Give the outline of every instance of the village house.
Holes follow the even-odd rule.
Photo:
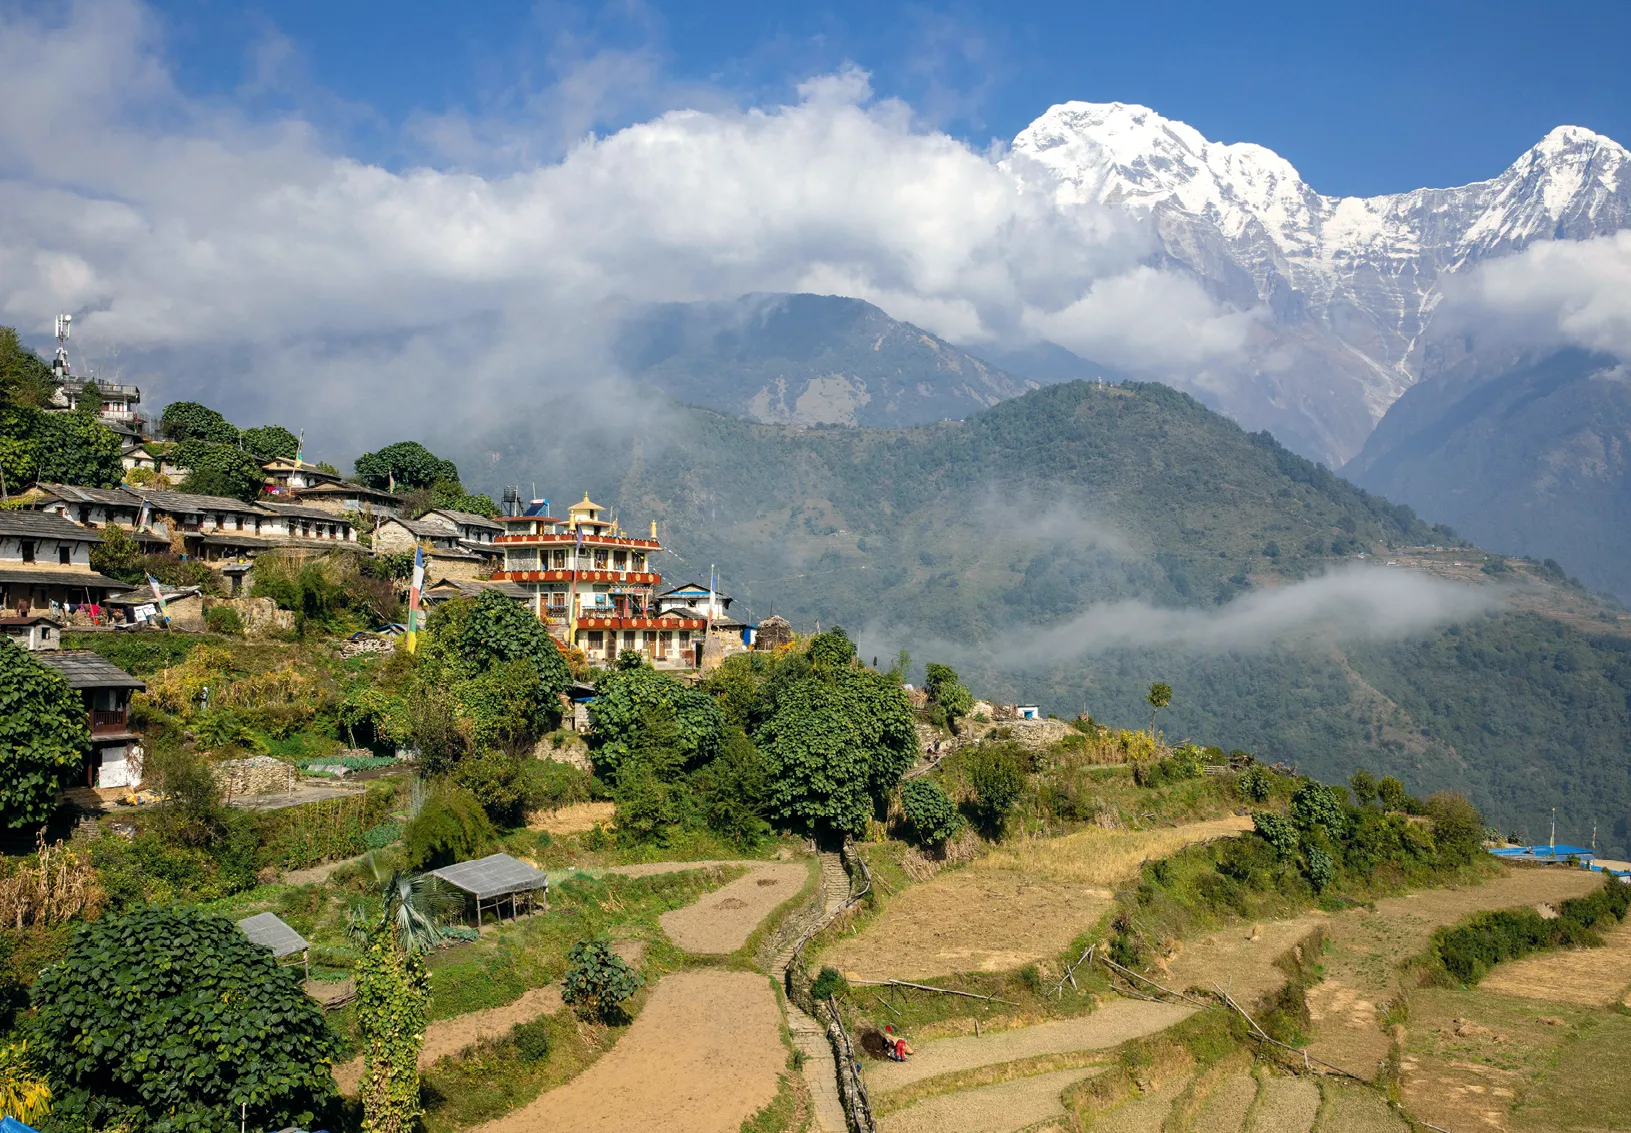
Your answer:
[[[402,499],[395,494],[340,480],[331,482],[317,483],[295,492],[294,497],[298,502],[330,512],[336,515],[353,512],[372,517],[401,515]]]
[[[89,650],[56,650],[33,654],[36,660],[61,674],[71,688],[80,693],[87,714],[91,735],[91,753],[83,769],[86,785],[100,789],[139,786],[143,776],[142,751],[138,742],[140,737],[130,730],[128,713],[131,693],[145,690],[146,684]]]
[[[493,580],[517,583],[531,594],[533,611],[559,641],[580,649],[598,663],[609,663],[624,649],[644,654],[656,668],[700,668],[706,619],[676,610],[660,618],[653,598],[662,577],[649,569],[648,556],[662,549],[653,529],[650,539],[627,536],[606,514],[606,510],[586,496],[561,519],[549,515],[547,501],[537,500],[516,514],[495,517],[506,532],[494,540],[504,554],[502,569],[494,572]]]
[[[427,577],[436,579],[449,578],[474,579],[489,572],[502,555],[491,551],[484,555],[465,548],[459,537],[457,528],[450,523],[433,521],[428,515],[417,520],[395,517],[384,519],[375,530],[373,540],[376,553],[411,553],[418,547],[424,554]]]
[[[533,594],[520,585],[511,582],[450,578],[445,578],[423,588],[421,601],[429,605],[457,598],[475,598],[487,590],[495,590],[516,601],[530,610],[533,605]]]
[[[322,484],[342,483],[342,477],[315,465],[296,458],[275,458],[262,465],[268,492],[275,494],[292,494]]]
[[[92,570],[89,559],[91,549],[101,538],[95,531],[81,527],[58,515],[29,510],[0,510],[0,607],[21,614],[49,608],[53,602],[62,607],[99,603],[110,594],[125,591],[129,586]]]
[[[0,634],[25,651],[34,652],[60,649],[60,627],[55,619],[41,614],[31,614],[23,616],[0,616]]]

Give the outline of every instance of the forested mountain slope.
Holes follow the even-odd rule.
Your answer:
[[[1486,556],[1414,516],[1162,386],[1073,383],[1042,388],[965,420],[903,430],[789,429],[679,407],[634,430],[585,427],[568,447],[523,427],[488,442],[489,485],[537,482],[590,493],[642,528],[651,516],[684,562],[669,573],[700,573],[719,563],[726,589],[760,618],[774,608],[804,628],[843,623],[869,656],[908,647],[919,659],[950,659],[981,690],[1124,725],[1148,725],[1142,692],[1158,678],[1175,686],[1174,704],[1160,719],[1168,735],[1195,734],[1334,778],[1361,764],[1431,787],[1457,785],[1491,813],[1535,831],[1554,804],[1571,837],[1587,837],[1595,820],[1606,844],[1631,845],[1625,805],[1631,797],[1631,644],[1617,615],[1527,569],[1480,571]],[[1424,571],[1469,577],[1461,586],[1431,585]],[[1531,611],[1569,605],[1567,621]]]
[[[1613,357],[1573,349],[1520,358],[1492,372],[1469,366],[1454,368],[1407,391],[1392,407],[1344,474],[1368,488],[1408,502],[1486,546],[1506,552],[1560,560],[1563,568],[1595,587],[1631,600],[1631,401],[1631,373]]]

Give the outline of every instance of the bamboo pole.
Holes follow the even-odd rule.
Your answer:
[[[891,979],[882,981],[854,980],[850,983],[865,986],[890,986],[916,989],[941,994],[964,997],[1014,1006],[1020,1006],[1019,1004],[993,996],[983,995],[951,989],[946,989],[900,980]]]
[[[1195,1006],[1203,1008],[1208,1005],[1181,993],[1173,991],[1148,978],[1130,970],[1105,957],[1099,957],[1103,963],[1131,978],[1139,980],[1156,988],[1166,994],[1183,1000]]]

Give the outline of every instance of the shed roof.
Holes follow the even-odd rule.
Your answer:
[[[33,654],[34,659],[57,670],[73,689],[122,688],[145,690],[145,683],[90,650],[60,650]]]
[[[61,516],[40,511],[0,509],[0,535],[27,538],[52,538],[62,541],[100,543],[101,537],[96,531],[81,527]]]
[[[276,959],[303,951],[309,947],[309,943],[290,926],[274,913],[265,912],[237,921],[238,925],[251,942],[270,949]]]
[[[548,888],[547,874],[507,854],[497,853],[487,857],[454,865],[431,871],[432,875],[481,900],[509,894]]]

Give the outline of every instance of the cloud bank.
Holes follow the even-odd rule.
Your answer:
[[[966,342],[1046,333],[1114,366],[1182,365],[1237,348],[1248,316],[1220,308],[1190,280],[1146,265],[1154,243],[1137,221],[1026,188],[989,154],[921,124],[906,104],[873,98],[867,75],[852,68],[809,79],[789,105],[739,108],[706,96],[604,137],[585,136],[557,159],[533,160],[524,146],[488,143],[454,121],[422,119],[409,127],[509,165],[479,173],[466,166],[389,168],[351,158],[298,113],[266,116],[180,91],[167,64],[162,24],[135,0],[82,0],[56,19],[0,10],[0,319],[39,336],[59,310],[76,314],[77,346],[105,370],[123,367],[164,398],[205,395],[248,415],[302,398],[319,417],[312,427],[373,440],[419,420],[586,389],[617,378],[601,335],[611,309],[630,302],[732,298],[750,291],[817,291],[859,296],[945,336]],[[561,129],[583,120],[562,108]]]
[[[1441,580],[1417,572],[1357,564],[1283,586],[1254,590],[1216,608],[1161,608],[1140,600],[1098,603],[1066,621],[1044,626],[1009,625],[999,639],[975,649],[953,641],[914,641],[909,648],[915,653],[1008,671],[1032,671],[1075,662],[1121,649],[1172,650],[1196,654],[1213,654],[1340,642],[1393,640],[1500,608],[1498,598],[1487,588]],[[863,635],[863,644],[877,652],[899,635],[875,630]]]
[[[1631,229],[1582,241],[1540,241],[1518,253],[1482,264],[1472,271],[1448,277],[1435,331],[1470,335],[1488,343],[1523,345],[1572,345],[1631,359]]]

